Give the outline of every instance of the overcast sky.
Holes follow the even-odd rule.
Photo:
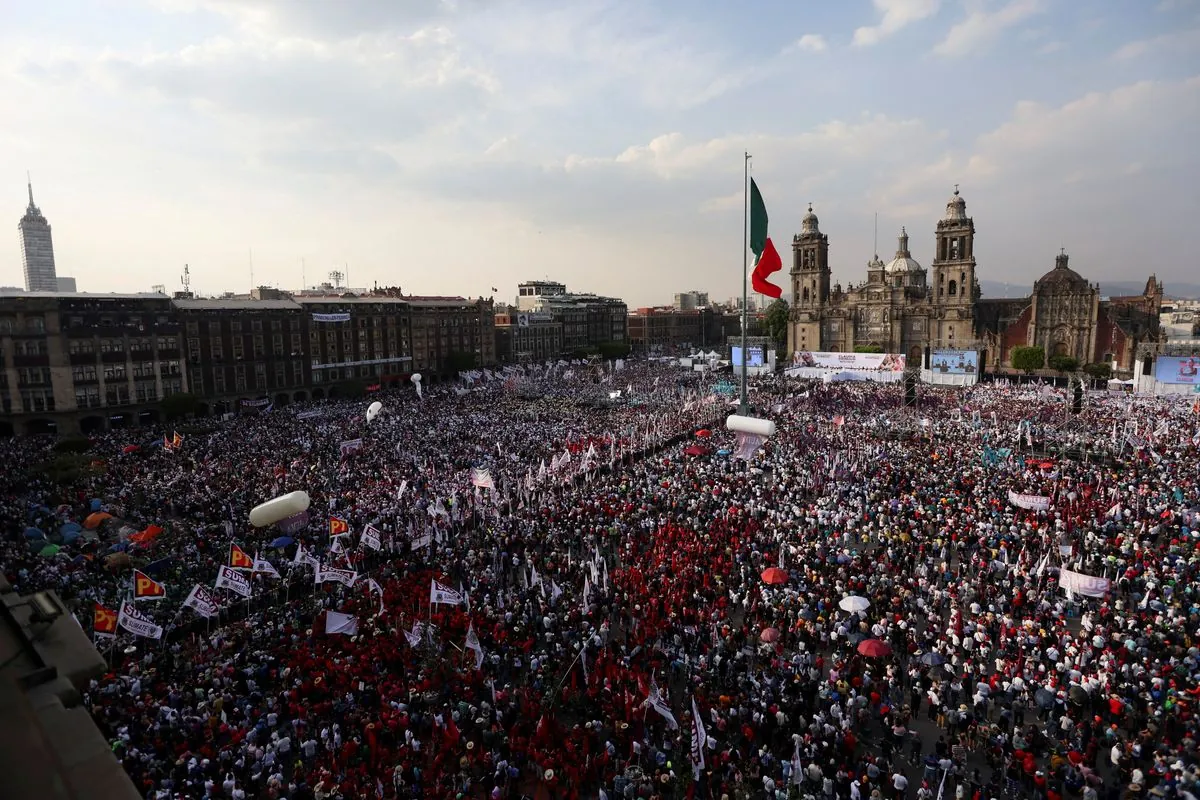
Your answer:
[[[623,296],[631,305],[669,303],[674,292],[696,287],[724,299],[741,290],[742,152],[749,149],[785,264],[806,203],[811,201],[829,238],[836,279],[864,279],[878,213],[878,251],[890,259],[901,224],[909,228],[914,258],[929,265],[935,224],[957,182],[976,223],[980,279],[1031,283],[1066,246],[1073,267],[1092,280],[1196,279],[1200,225],[1200,2],[1196,0],[692,0],[57,0],[5,4],[0,19],[0,197],[13,228],[0,254],[0,285],[22,284],[16,225],[25,208],[25,170],[31,171],[36,200],[53,226],[58,270],[89,291],[176,290],[185,262],[200,292],[246,291],[253,282],[290,288],[317,281],[348,264],[350,285],[395,284],[419,294],[514,295],[518,280],[551,277],[575,289]]]

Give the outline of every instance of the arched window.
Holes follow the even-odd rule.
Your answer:
[[[809,300],[809,290],[806,286],[802,291],[802,302],[807,303]]]
[[[948,284],[947,293],[950,296],[957,296],[957,282],[954,280],[950,280]]]

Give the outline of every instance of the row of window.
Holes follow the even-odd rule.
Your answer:
[[[22,321],[12,317],[0,317],[0,334],[29,333],[39,334],[45,332],[45,322],[43,318],[38,316],[25,317]]]
[[[155,348],[155,337],[129,337],[128,344],[124,338],[100,338],[98,348],[100,353],[145,352],[153,352]],[[71,355],[88,354],[93,354],[97,352],[97,343],[95,339],[87,338],[69,340],[68,351]],[[173,336],[159,336],[157,340],[157,348],[159,352],[179,349],[178,339]]]
[[[288,369],[288,362],[276,362],[271,371],[273,382],[268,386],[268,365],[261,363],[254,364],[252,388],[263,392],[270,388],[287,388],[305,385],[303,361],[292,360]],[[251,387],[250,376],[246,365],[240,364],[233,367],[232,390],[236,392],[248,391]],[[231,390],[227,374],[227,369],[223,367],[214,367],[212,378],[212,389],[217,394],[223,394]],[[204,369],[195,366],[191,372],[191,381],[190,388],[192,392],[203,395],[205,391]]]

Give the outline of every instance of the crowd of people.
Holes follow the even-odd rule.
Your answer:
[[[96,640],[111,668],[86,691],[86,704],[145,798],[784,798],[938,800],[1195,797],[1200,637],[1200,416],[1190,402],[1097,393],[1074,415],[1067,396],[1036,384],[925,388],[912,408],[899,384],[824,383],[769,377],[752,380],[753,414],[776,422],[777,434],[763,441],[724,429],[731,404],[729,377],[684,371],[668,363],[632,361],[619,365],[552,365],[472,374],[453,384],[251,413],[221,421],[192,420],[164,432],[112,431],[90,438],[86,467],[65,475],[40,472],[55,453],[51,441],[7,443],[0,569],[21,593],[54,588],[91,633],[95,608],[121,609],[142,574],[162,588],[162,598],[131,603],[162,635],[136,637],[123,628]],[[280,526],[252,527],[249,509],[293,490],[308,493],[309,510]],[[213,587],[219,568],[231,565],[231,544],[266,568],[246,569],[251,596]],[[220,609],[207,617],[183,601],[202,585]],[[375,399],[384,411],[368,423],[365,408]],[[355,578],[315,580],[331,569]]]

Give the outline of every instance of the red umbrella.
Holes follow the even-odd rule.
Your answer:
[[[771,643],[777,641],[780,637],[780,631],[773,627],[769,627],[762,630],[760,634],[760,640],[764,642]]]
[[[773,585],[783,584],[787,582],[788,578],[786,571],[778,567],[770,567],[762,572],[761,577],[765,583]]]
[[[129,453],[136,452],[140,449],[138,445],[131,445],[133,444],[123,447],[122,452],[127,454]]]
[[[695,434],[697,437],[704,438],[710,437],[712,435],[712,431],[708,429],[700,429]]]
[[[858,652],[863,655],[869,657],[883,657],[891,654],[892,648],[884,641],[877,639],[866,639],[859,643],[857,647]]]

